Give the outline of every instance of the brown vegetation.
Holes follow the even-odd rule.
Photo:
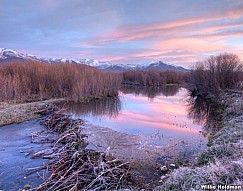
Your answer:
[[[242,81],[243,71],[243,66],[238,56],[233,54],[228,53],[224,53],[216,56],[212,56],[202,62],[197,63],[196,67],[191,73],[188,79],[188,87],[191,92],[192,96],[201,96],[214,95],[218,95],[222,90],[235,88],[240,85],[240,81]]]
[[[61,134],[58,137],[49,139],[45,136],[44,140],[42,135],[37,133],[33,141],[38,138],[40,143],[43,142],[49,141],[53,143],[53,147],[36,153],[32,156],[35,157],[41,156],[44,158],[52,159],[48,164],[31,170],[29,173],[32,173],[41,169],[45,169],[50,172],[50,176],[48,177],[44,183],[38,186],[35,190],[113,190],[136,187],[134,186],[136,178],[132,175],[129,162],[123,162],[113,157],[108,153],[85,149],[87,143],[85,139],[86,135],[83,134],[80,126],[84,122],[81,120],[75,120],[70,118],[70,116],[66,115],[60,110],[51,106],[46,113],[49,113],[48,118],[41,122],[42,124],[47,126],[51,132],[56,132]]]
[[[95,98],[118,95],[118,89],[121,83],[121,76],[111,72],[103,72],[97,69],[87,66],[79,64],[64,63],[52,64],[31,61],[23,63],[13,62],[0,65],[0,79],[1,83],[0,90],[0,100],[3,101],[30,101],[54,98],[66,98],[69,100],[76,101],[85,100],[91,98]]]
[[[182,83],[184,78],[186,75],[186,73],[171,71],[167,71],[147,70],[137,70],[135,71],[127,71],[123,72],[123,83],[126,84],[134,85],[147,86],[159,86],[167,84],[180,84]]]

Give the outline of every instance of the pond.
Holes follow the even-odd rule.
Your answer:
[[[111,128],[112,130],[132,135],[139,135],[147,137],[152,137],[155,139],[152,144],[156,146],[165,146],[173,144],[183,146],[184,150],[194,153],[203,151],[206,147],[207,138],[202,135],[202,123],[195,123],[195,121],[188,116],[187,97],[187,89],[176,86],[167,86],[159,88],[132,87],[127,86],[122,88],[118,97],[99,100],[87,103],[69,103],[64,106],[68,108],[67,112],[71,114],[75,118],[82,118],[88,123],[98,126],[107,127]]]

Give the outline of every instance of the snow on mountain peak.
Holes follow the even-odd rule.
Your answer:
[[[188,70],[182,67],[170,65],[165,63],[161,61],[154,61],[145,63],[133,64],[113,64],[109,62],[102,61],[98,61],[93,59],[84,58],[86,59],[80,59],[60,58],[42,58],[34,56],[30,54],[27,54],[19,53],[16,51],[9,49],[4,48],[0,48],[0,61],[2,61],[12,59],[25,59],[39,61],[51,63],[65,62],[70,63],[84,64],[101,69],[106,70],[118,71],[131,70],[140,70],[151,69],[166,70],[187,71],[189,71]]]
[[[5,58],[12,56],[16,57],[20,57],[21,55],[21,54],[13,50],[4,48],[1,48],[0,51],[0,58],[4,59]]]

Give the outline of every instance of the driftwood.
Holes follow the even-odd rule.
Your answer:
[[[63,111],[59,110],[56,108],[48,108],[49,115],[41,124],[45,125],[52,131],[60,134],[52,145],[52,153],[44,154],[50,150],[43,150],[36,153],[32,156],[37,157],[43,155],[43,158],[48,158],[52,160],[45,166],[46,171],[50,172],[50,175],[43,184],[39,185],[35,190],[104,190],[128,188],[134,188],[135,180],[130,170],[130,164],[116,159],[113,157],[104,153],[91,150],[86,150],[87,143],[85,139],[86,135],[82,134],[82,128],[79,126],[83,124],[82,120],[72,120],[69,115],[64,114]]]

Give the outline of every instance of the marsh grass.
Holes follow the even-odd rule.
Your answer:
[[[121,84],[121,76],[115,73],[102,71],[82,64],[60,63],[51,64],[31,61],[23,63],[13,62],[0,65],[0,79],[1,83],[0,90],[0,101],[30,102],[40,100],[44,100],[54,98],[65,98],[74,102],[90,100],[90,99],[118,95],[118,90]]]

